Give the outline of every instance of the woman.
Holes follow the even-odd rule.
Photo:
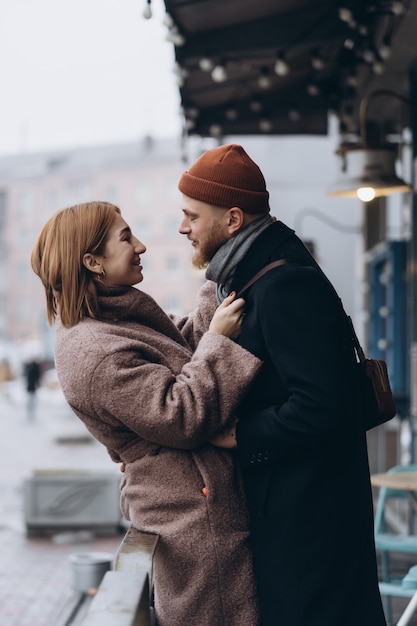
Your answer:
[[[45,288],[49,323],[56,321],[55,359],[60,382],[67,401],[89,430],[107,449],[113,461],[125,464],[121,495],[122,512],[137,529],[160,535],[154,558],[155,607],[158,626],[254,626],[259,623],[248,539],[248,522],[242,484],[231,451],[218,448],[207,442],[221,436],[232,423],[235,409],[260,367],[260,361],[231,340],[239,334],[243,300],[230,297],[214,312],[207,303],[213,300],[213,283],[202,287],[198,311],[179,322],[181,333],[150,296],[132,286],[143,279],[140,258],[147,248],[132,235],[117,206],[102,202],[90,202],[58,211],[45,225],[32,252],[32,266]]]

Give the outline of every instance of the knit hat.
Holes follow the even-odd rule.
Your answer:
[[[270,210],[268,201],[269,197],[264,177],[260,169],[240,145],[228,144],[206,151],[197,160],[182,176],[178,185],[179,190],[184,194],[194,199],[213,205],[225,208],[238,207],[248,214],[267,214]]]

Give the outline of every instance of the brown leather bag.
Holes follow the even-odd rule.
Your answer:
[[[347,315],[342,306],[342,310],[349,324],[352,340],[358,361],[357,367],[362,398],[362,404],[364,427],[367,431],[388,421],[396,415],[396,409],[389,378],[386,362],[383,360],[366,358],[365,354],[358,340],[351,318]],[[237,297],[241,297],[246,290],[262,276],[271,269],[291,262],[286,259],[281,259],[265,266],[238,292]],[[337,297],[337,294],[327,277],[325,277],[331,286]]]
[[[353,343],[358,360],[358,367],[363,399],[364,404],[363,408],[365,429],[369,430],[386,422],[393,418],[396,414],[396,409],[389,379],[387,365],[384,360],[367,358],[360,344],[353,326],[351,318],[347,315],[351,330]]]

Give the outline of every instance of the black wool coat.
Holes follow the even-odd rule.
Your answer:
[[[251,521],[251,534],[261,607],[262,626],[384,626],[385,622],[378,587],[373,528],[373,509],[365,432],[362,425],[355,372],[355,358],[339,298],[303,244],[288,227],[278,220],[261,233],[237,268],[231,288],[238,291],[265,265],[280,258],[287,258],[291,263],[270,270],[246,291],[246,314],[239,343],[264,361],[263,369],[238,413],[240,420],[237,426],[238,453],[242,465]]]

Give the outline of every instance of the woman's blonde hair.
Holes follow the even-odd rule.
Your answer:
[[[96,284],[98,277],[84,266],[83,258],[86,253],[102,255],[108,233],[120,209],[111,203],[103,202],[88,202],[59,210],[48,221],[43,228],[32,251],[31,264],[34,271],[40,278],[45,289],[46,296],[48,323],[52,325],[59,311],[61,322],[67,328],[73,326],[85,317],[97,317],[99,309]]]

